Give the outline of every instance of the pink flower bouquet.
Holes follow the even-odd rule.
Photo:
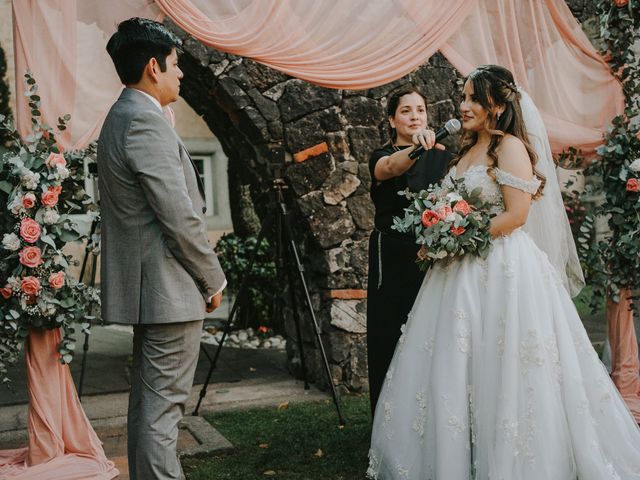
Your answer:
[[[488,254],[491,241],[489,230],[490,217],[488,207],[480,198],[481,189],[478,188],[469,193],[459,181],[454,189],[432,184],[429,189],[415,194],[407,190],[398,193],[407,197],[411,202],[403,217],[395,217],[392,229],[404,233],[413,233],[416,237],[416,241],[421,247],[416,260],[424,270],[438,260],[451,259],[469,254],[485,258]]]

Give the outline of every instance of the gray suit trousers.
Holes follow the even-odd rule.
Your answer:
[[[133,362],[128,418],[128,450],[129,472],[131,480],[175,480],[184,478],[177,454],[178,425],[184,414],[185,404],[190,394],[199,352],[199,345],[203,321],[198,321],[164,324],[142,324],[134,326]]]

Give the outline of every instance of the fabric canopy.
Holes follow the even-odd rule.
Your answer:
[[[437,0],[355,0],[347,2],[336,0],[125,0],[115,3],[96,0],[13,0],[18,100],[18,123],[22,135],[29,131],[29,118],[21,79],[25,69],[30,69],[40,84],[43,116],[47,123],[55,125],[58,116],[71,112],[71,127],[60,140],[65,149],[82,147],[97,136],[102,119],[121,88],[104,46],[120,20],[135,16],[159,19],[159,8],[179,26],[204,43],[222,51],[248,57],[274,68],[316,84],[332,88],[363,89],[378,86],[399,78],[420,66],[439,48],[464,75],[479,64],[498,63],[510,68],[541,109],[555,153],[574,145],[591,153],[602,140],[602,135],[613,116],[623,112],[623,97],[621,88],[582,31],[563,0],[451,0],[444,9]]]
[[[439,0],[351,0],[347,2],[338,0],[270,0],[248,1],[224,0],[193,0],[189,1],[157,0],[155,1],[176,24],[205,44],[229,53],[253,58],[271,67],[291,75],[325,87],[347,89],[363,89],[388,83],[405,75],[424,63],[458,28],[474,4],[474,0],[449,0],[445,9]]]

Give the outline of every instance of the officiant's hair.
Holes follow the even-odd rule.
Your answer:
[[[119,77],[124,85],[131,85],[140,81],[145,67],[151,58],[155,58],[159,65],[162,72],[167,71],[166,59],[171,53],[174,48],[179,50],[182,44],[180,39],[162,24],[148,19],[134,17],[120,23],[116,32],[112,35],[107,44],[106,49],[113,61]]]

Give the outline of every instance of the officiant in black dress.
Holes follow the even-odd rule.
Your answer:
[[[370,237],[369,248],[368,296],[367,307],[367,338],[369,383],[372,414],[375,410],[378,397],[397,342],[401,333],[401,326],[405,323],[425,274],[417,267],[416,260],[418,248],[413,235],[402,234],[391,229],[394,217],[403,215],[410,201],[396,192],[406,189],[417,192],[440,180],[446,172],[452,155],[435,142],[435,133],[427,128],[427,116],[426,101],[423,95],[413,87],[405,87],[389,95],[387,109],[392,141],[371,153],[369,165],[372,180],[371,195],[375,209],[375,228]],[[415,160],[409,159],[409,153],[421,145],[427,150]]]

